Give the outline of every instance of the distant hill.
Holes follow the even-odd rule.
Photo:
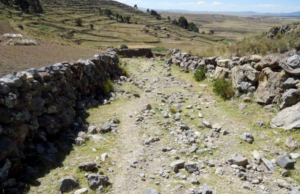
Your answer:
[[[263,13],[251,11],[247,11],[235,12],[234,11],[230,12],[225,12],[219,11],[221,12],[215,11],[217,12],[207,11],[191,11],[187,10],[173,9],[158,9],[158,11],[167,12],[184,13],[210,13],[219,14],[236,15],[245,15],[249,16],[254,15],[263,15],[279,17],[300,17],[300,10],[299,12],[285,13]],[[139,8],[142,10],[146,10],[146,8]]]

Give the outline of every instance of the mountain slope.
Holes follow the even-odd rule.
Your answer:
[[[77,44],[103,50],[110,46],[118,47],[123,44],[125,44],[132,48],[151,47],[163,47],[167,49],[175,47],[196,48],[203,48],[204,46],[214,44],[223,38],[201,34],[188,31],[177,26],[172,25],[171,21],[163,18],[159,20],[154,16],[142,11],[116,1],[106,0],[87,0],[83,1],[75,0],[48,0],[40,0],[44,11],[42,14],[29,15],[25,14],[20,15],[20,11],[9,8],[11,7],[4,6],[3,12],[15,26],[24,25],[24,33],[34,38],[52,40],[62,43],[73,44]],[[123,18],[130,17],[130,22],[117,21],[117,14]],[[76,25],[75,20],[80,20],[82,25]],[[108,16],[105,10],[109,10],[113,13]]]

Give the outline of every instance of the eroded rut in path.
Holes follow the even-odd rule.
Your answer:
[[[275,171],[271,173],[264,164],[254,159],[252,153],[256,150],[264,154],[265,158],[270,161],[278,156],[272,155],[275,151],[282,153],[285,149],[283,143],[290,134],[279,131],[257,126],[256,122],[261,121],[267,123],[274,114],[271,110],[265,110],[253,103],[245,104],[245,108],[239,109],[240,101],[223,101],[215,97],[211,90],[211,83],[206,82],[200,84],[194,81],[191,74],[181,72],[179,68],[174,66],[170,69],[164,67],[163,62],[159,61],[136,59],[125,59],[131,76],[130,80],[123,81],[116,85],[116,100],[111,104],[90,110],[88,121],[91,125],[101,126],[108,119],[118,118],[121,122],[117,128],[118,134],[94,134],[85,145],[75,147],[73,151],[64,162],[64,167],[52,171],[45,177],[40,179],[41,186],[32,188],[31,193],[56,193],[56,186],[49,183],[65,176],[75,177],[79,182],[81,188],[89,188],[83,172],[76,169],[81,162],[95,161],[102,167],[98,169],[109,177],[112,186],[102,191],[106,193],[138,194],[145,193],[176,193],[180,194],[185,193],[258,193],[283,194],[299,186],[295,180],[300,176],[293,171],[290,179],[281,176],[283,171],[274,165]],[[254,142],[250,144],[244,141],[240,137],[244,132],[251,133],[254,137]],[[101,155],[106,152],[108,156],[105,161],[101,161]],[[295,169],[299,169],[298,163]],[[233,157],[234,153],[239,156]],[[89,191],[90,194],[96,191]]]

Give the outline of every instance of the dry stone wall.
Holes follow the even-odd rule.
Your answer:
[[[234,57],[227,59],[217,56],[214,57],[200,58],[181,51],[177,49],[171,49],[169,52],[170,57],[165,61],[168,66],[174,64],[181,67],[182,71],[194,71],[202,66],[209,72],[214,80],[221,79],[227,79],[232,81],[232,85],[236,90],[235,98],[240,98],[247,102],[251,96],[253,100],[267,108],[274,108],[278,105],[281,112],[271,121],[271,127],[276,128],[276,127],[288,130],[295,128],[295,129],[299,129],[300,117],[299,106],[300,108],[300,53],[295,50],[289,51],[283,54],[271,54],[263,57],[257,55],[238,57]]]
[[[82,124],[86,115],[85,109],[103,103],[104,99],[103,88],[109,78],[113,80],[121,76],[122,71],[118,66],[118,58],[117,53],[113,51],[94,56],[91,60],[80,60],[76,62],[67,62],[59,63],[39,69],[30,69],[26,71],[14,73],[0,78],[0,191],[8,178],[18,175],[24,168],[22,162],[33,155],[45,152],[52,153],[57,149],[47,142],[49,138],[60,132],[66,131]],[[33,165],[36,162],[32,161]]]
[[[119,55],[126,58],[141,57],[151,58],[153,57],[153,53],[152,53],[151,49],[144,48],[142,49],[122,49],[117,51]]]

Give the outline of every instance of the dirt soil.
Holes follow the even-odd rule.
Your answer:
[[[94,54],[100,53],[100,51],[84,48],[78,46],[62,45],[48,42],[44,41],[38,41],[38,46],[12,46],[6,44],[7,40],[3,40],[0,44],[0,76],[11,73],[16,71],[25,70],[31,68],[38,68],[54,64],[58,62],[67,61],[75,61],[79,59],[85,59],[92,58]],[[0,36],[6,33],[20,33],[10,27],[10,25],[6,22],[0,22]]]

